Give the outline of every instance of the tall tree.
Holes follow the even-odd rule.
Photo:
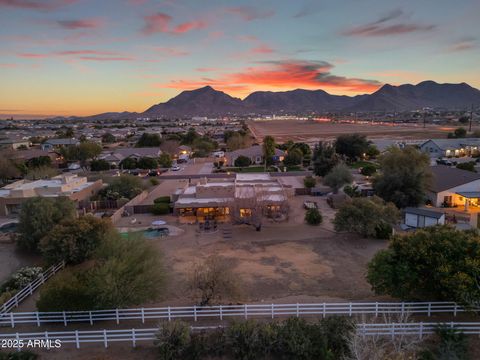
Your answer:
[[[427,154],[421,152],[413,147],[408,146],[402,149],[396,147],[392,147],[383,155],[379,158],[380,166],[380,174],[373,179],[373,186],[377,195],[383,198],[384,200],[393,202],[397,207],[402,208],[409,206],[416,206],[424,200],[426,191],[431,182],[432,174],[430,167],[430,160]]]
[[[344,185],[352,183],[353,179],[353,176],[350,169],[344,164],[340,163],[333,168],[324,178],[323,183],[333,189],[335,193]]]
[[[330,172],[333,167],[339,163],[339,159],[335,151],[335,148],[327,143],[319,142],[315,147],[313,153],[313,157],[314,171],[315,175],[320,176],[325,176],[329,172]]]
[[[354,133],[355,134],[346,134],[338,136],[335,143],[335,149],[338,154],[343,155],[350,161],[353,161],[357,159],[362,157],[368,150],[370,143],[367,139],[365,135],[358,134]]]
[[[75,207],[73,202],[67,198],[63,197],[53,198],[35,197],[27,200],[22,205],[19,217],[18,234],[17,243],[18,247],[24,250],[35,252],[39,251],[38,245],[41,239],[50,232],[52,228],[63,220],[71,220],[75,219],[76,215]]]
[[[136,147],[159,147],[162,141],[160,135],[155,133],[143,133],[140,138],[137,142]]]
[[[269,135],[264,137],[263,142],[263,152],[264,160],[266,164],[270,164],[272,161],[272,159],[275,154],[275,140],[271,135],[270,137]]]
[[[369,263],[367,279],[377,294],[388,295],[407,300],[453,301],[474,306],[480,306],[480,237],[475,231],[459,231],[447,226],[438,226],[418,230],[414,233],[401,236],[395,236],[389,245],[388,249],[379,251]]]

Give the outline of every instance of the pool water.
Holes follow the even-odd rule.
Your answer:
[[[148,239],[152,239],[164,236],[166,236],[169,234],[169,230],[166,228],[161,228],[159,229],[150,229],[137,231],[129,232],[124,232],[120,233],[121,236],[127,238],[131,236],[132,235],[144,235],[142,236]]]

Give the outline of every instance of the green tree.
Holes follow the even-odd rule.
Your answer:
[[[37,253],[40,249],[38,247],[40,240],[50,232],[54,226],[64,220],[71,220],[75,219],[76,213],[75,206],[73,202],[67,198],[63,197],[54,198],[34,197],[27,200],[22,204],[19,218],[17,244],[21,249]]]
[[[377,157],[380,153],[380,152],[376,146],[377,145],[371,144],[367,147],[366,154],[369,159],[373,159]]]
[[[350,161],[354,161],[359,158],[362,158],[367,151],[370,144],[365,135],[358,134],[354,133],[355,134],[346,134],[338,136],[335,143],[335,149],[336,153],[344,156]]]
[[[478,299],[480,299],[480,289],[478,285],[480,281],[480,237],[475,231],[459,231],[447,226],[438,226],[422,229],[407,235],[394,237],[387,249],[379,251],[369,263],[367,278],[376,294],[385,294],[405,300],[451,301],[478,306]]]
[[[326,185],[332,188],[335,193],[344,185],[349,184],[353,181],[353,176],[349,168],[344,164],[341,163],[337,165],[324,177],[323,182]]]
[[[120,162],[120,167],[123,169],[137,169],[138,167],[138,163],[136,159],[132,157],[127,157]]]
[[[303,157],[303,152],[298,148],[292,148],[294,149],[288,151],[287,155],[284,158],[283,162],[285,166],[292,166],[299,165],[302,163]]]
[[[246,167],[250,165],[251,163],[251,159],[245,156],[241,155],[235,159],[234,164],[237,167]]]
[[[315,175],[320,176],[324,176],[330,172],[333,168],[333,167],[339,163],[339,159],[335,151],[335,148],[327,143],[319,142],[315,147],[313,153],[313,157],[314,171]]]
[[[98,160],[92,160],[90,163],[90,170],[93,171],[103,171],[110,170],[110,165],[106,160],[100,159],[96,159]]]
[[[184,145],[192,145],[196,139],[200,137],[200,135],[196,132],[194,128],[189,128],[189,129],[186,134],[183,135],[181,139],[181,144]]]
[[[365,237],[375,237],[383,234],[385,224],[393,224],[397,222],[399,217],[399,212],[393,203],[386,203],[381,199],[375,196],[370,199],[361,197],[352,199],[351,203],[347,203],[340,207],[335,215],[334,222],[335,231],[347,231],[359,234]]]
[[[21,175],[20,171],[14,162],[8,157],[7,153],[1,153],[0,156],[0,180],[4,183],[8,181],[9,179],[13,178],[18,177]]]
[[[473,161],[469,162],[467,162],[461,163],[456,166],[456,168],[473,172],[477,172],[475,168],[476,163]]]
[[[86,141],[79,144],[79,145],[63,147],[60,151],[61,153],[67,161],[80,161],[81,165],[85,168],[88,160],[94,159],[102,152],[102,148],[99,144],[90,141]]]
[[[112,134],[108,132],[106,133],[104,133],[101,138],[102,139],[102,143],[114,143],[116,140],[115,136]]]
[[[315,187],[316,183],[316,179],[312,176],[306,176],[303,180],[303,181],[305,188],[311,189],[311,188]]]
[[[170,154],[166,152],[162,152],[164,153],[160,154],[158,162],[160,166],[161,167],[165,168],[169,168],[172,166],[172,162],[173,162]]]
[[[409,206],[416,206],[422,202],[425,198],[425,194],[431,182],[432,174],[430,167],[430,160],[428,155],[412,147],[408,146],[402,149],[396,147],[392,147],[383,155],[379,158],[381,173],[373,179],[373,186],[376,194],[386,200],[394,203],[397,207],[402,208]]]
[[[159,202],[153,204],[151,212],[155,215],[165,215],[170,213],[170,204],[168,203],[163,202]]]
[[[205,136],[203,137],[199,137],[194,140],[192,146],[195,151],[195,156],[198,157],[205,157],[209,156],[212,151],[215,150],[218,144],[209,138]]]
[[[158,299],[164,289],[165,283],[165,273],[161,261],[161,255],[151,242],[147,242],[143,237],[137,237],[121,238],[118,234],[106,237],[97,250],[94,257],[96,263],[89,275],[89,286],[94,292],[94,297],[98,308],[120,308],[140,304]]]
[[[249,140],[247,135],[242,135],[242,134],[238,132],[234,132],[231,136],[227,137],[226,144],[227,148],[231,151],[233,151],[244,148],[248,147],[250,144]]]
[[[31,158],[28,162],[28,167],[37,167],[50,166],[52,165],[51,158],[48,156],[38,156],[40,157]]]
[[[321,214],[318,209],[314,208],[307,210],[305,216],[305,221],[310,225],[319,225],[321,224],[323,219]]]
[[[268,135],[264,137],[263,142],[263,154],[265,163],[268,165],[272,163],[272,159],[275,154],[275,139],[271,136]]]
[[[143,185],[141,181],[137,176],[129,175],[123,175],[114,178],[108,186],[100,191],[99,194],[101,197],[113,200],[117,200],[123,198],[131,199],[141,193],[143,189]]]
[[[371,176],[376,173],[377,169],[373,164],[367,164],[361,168],[361,174],[365,176]]]
[[[467,134],[466,128],[460,127],[454,130],[454,136],[457,138],[465,138]]]
[[[71,264],[78,264],[90,258],[95,250],[100,244],[109,232],[113,231],[113,227],[109,221],[96,218],[92,216],[84,216],[77,219],[65,220],[54,226],[40,241],[40,250],[47,263],[51,264],[55,264],[63,260]]]
[[[160,135],[155,133],[143,133],[137,142],[136,147],[159,147],[162,141]]]
[[[154,169],[158,167],[158,163],[156,159],[149,157],[142,157],[138,160],[137,167],[141,169]]]

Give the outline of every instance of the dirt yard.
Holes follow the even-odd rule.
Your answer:
[[[421,125],[411,124],[388,125],[372,124],[357,124],[322,122],[295,120],[278,120],[276,121],[265,121],[249,122],[249,128],[257,141],[261,141],[265,135],[269,135],[273,136],[277,142],[283,142],[288,140],[310,142],[316,142],[322,139],[327,140],[332,139],[342,134],[355,133],[367,134],[369,138],[386,137],[398,139],[417,139],[440,138],[446,138],[447,133],[453,131],[455,128],[433,125],[429,125],[424,129]]]
[[[264,223],[260,232],[246,225],[234,226],[232,238],[227,240],[223,238],[222,225],[217,233],[209,234],[199,234],[194,225],[175,225],[185,231],[180,235],[156,240],[152,240],[164,254],[164,262],[170,273],[168,291],[162,304],[177,305],[192,304],[194,300],[188,290],[187,279],[194,265],[214,254],[227,258],[232,266],[232,271],[237,274],[243,290],[243,297],[231,300],[237,302],[276,302],[305,301],[309,299],[340,300],[367,300],[375,297],[365,279],[366,264],[376,251],[386,246],[386,242],[361,238],[348,234],[336,234],[331,223],[334,214],[323,198],[310,198],[317,201],[324,217],[324,223],[319,227],[309,226],[303,223],[304,211],[302,207],[303,201],[309,197],[299,196],[292,199],[292,207],[289,222],[280,224],[271,222]]]

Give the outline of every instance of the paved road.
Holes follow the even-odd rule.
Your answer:
[[[176,172],[178,173],[174,174],[171,172],[161,174],[160,179],[189,179],[207,178],[211,179],[216,178],[234,178],[236,173],[216,173],[194,174],[188,174]],[[269,173],[273,177],[278,177],[299,176],[305,176],[312,175],[312,171],[297,171],[293,172]],[[249,173],[252,174],[262,174],[260,173]]]

